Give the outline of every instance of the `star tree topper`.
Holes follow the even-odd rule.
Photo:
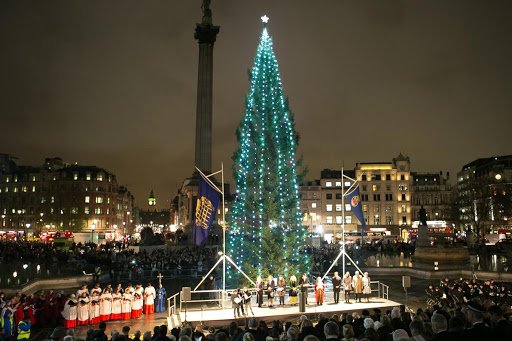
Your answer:
[[[261,21],[265,24],[267,24],[269,20],[269,17],[266,15],[265,15],[261,17]]]

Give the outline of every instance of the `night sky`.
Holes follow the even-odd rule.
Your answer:
[[[214,125],[213,168],[231,168],[231,156],[237,147],[235,131],[244,111],[244,97],[248,89],[247,70],[251,67],[261,29],[260,15],[267,14],[283,82],[301,139],[299,151],[309,169],[308,179],[317,179],[322,168],[353,168],[356,162],[389,161],[400,152],[411,157],[413,171],[456,171],[475,158],[511,154],[512,94],[511,1],[311,1],[276,1],[212,0],[213,23],[221,26],[214,51]],[[143,205],[151,188],[155,190],[159,207],[166,206],[183,180],[193,172],[198,43],[193,38],[195,24],[201,20],[201,0],[103,1],[34,1],[0,1],[0,152],[18,157],[20,164],[41,165],[46,157],[60,156],[66,161],[106,168],[133,192],[139,205]]]

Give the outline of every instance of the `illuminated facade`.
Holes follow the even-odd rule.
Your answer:
[[[391,162],[357,163],[355,170],[356,179],[360,179],[360,186],[361,200],[363,204],[363,210],[367,225],[411,226],[411,205],[412,179],[410,169],[410,159],[400,154]]]
[[[0,210],[1,216],[0,229],[4,231],[12,231],[31,234],[36,231],[62,231],[83,232],[112,233],[118,228],[128,232],[133,223],[133,211],[134,199],[132,194],[123,186],[118,185],[116,176],[103,168],[64,163],[60,158],[46,159],[43,167],[22,166],[16,165],[11,159],[8,163],[9,167],[0,167]],[[4,157],[4,165],[7,163]]]

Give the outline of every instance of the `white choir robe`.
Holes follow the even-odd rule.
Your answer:
[[[126,291],[123,295],[122,304],[122,319],[125,320],[129,320],[131,317],[131,309],[133,297],[131,293],[127,292]]]
[[[80,297],[82,298],[78,298],[77,313],[77,325],[79,326],[84,325],[88,325],[89,321],[89,310],[90,302],[89,298],[85,297]]]
[[[63,311],[61,313],[65,321],[64,322],[64,327],[68,329],[70,328],[74,328],[76,326],[77,318],[77,310],[76,301],[74,300],[68,299],[65,304],[64,307]],[[70,305],[71,302],[74,305]]]
[[[103,293],[100,297],[99,311],[100,315],[100,320],[102,321],[106,321],[110,320],[110,316],[112,311],[112,295],[109,293]]]
[[[132,318],[137,318],[141,316],[142,315],[143,297],[143,289],[141,288],[137,288],[136,290],[135,288],[132,304],[132,313],[131,311]]]
[[[94,295],[91,300],[89,314],[89,320],[91,325],[94,324],[98,324],[100,321],[100,307],[99,303],[100,299],[98,295]]]
[[[144,313],[147,314],[153,314],[154,312],[154,306],[156,294],[156,290],[153,286],[149,286],[145,288],[144,293],[145,300],[144,305]]]
[[[119,293],[113,293],[112,296],[111,316],[111,320],[117,320],[121,319],[122,315],[122,295]]]

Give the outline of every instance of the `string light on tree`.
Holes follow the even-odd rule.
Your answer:
[[[295,130],[293,117],[284,94],[277,61],[274,53],[272,39],[267,30],[268,16],[261,16],[263,27],[253,66],[249,78],[249,91],[246,97],[245,112],[236,132],[239,146],[233,157],[233,171],[237,193],[229,217],[230,234],[228,243],[229,253],[235,258],[235,262],[243,267],[251,275],[297,275],[304,271],[309,271],[310,261],[308,255],[301,253],[308,240],[307,228],[303,226],[298,189],[300,164],[295,157],[298,141],[298,136]],[[232,277],[234,272],[229,272]]]

